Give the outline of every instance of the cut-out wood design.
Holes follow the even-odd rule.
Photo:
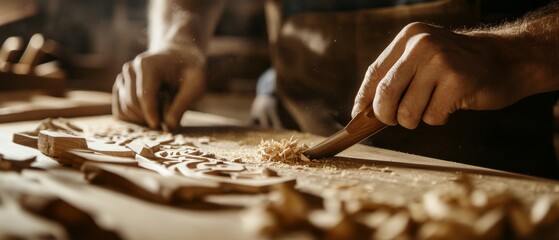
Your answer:
[[[271,169],[253,165],[241,158],[229,160],[207,151],[217,145],[214,137],[193,137],[153,131],[130,125],[116,125],[104,130],[83,130],[62,119],[44,121],[38,129],[26,136],[38,135],[39,149],[57,158],[58,163],[78,169],[61,168],[38,170],[29,168],[33,159],[11,157],[7,155],[0,159],[0,169],[7,158],[11,163],[20,160],[21,165],[10,165],[3,168],[21,173],[8,172],[4,174],[21,178],[58,194],[53,198],[39,190],[32,197],[0,199],[0,217],[22,214],[16,223],[33,225],[33,216],[39,216],[64,229],[69,238],[74,238],[78,232],[89,233],[104,239],[116,238],[107,229],[132,239],[185,237],[179,233],[197,232],[196,238],[210,238],[212,228],[226,226],[234,238],[253,239],[258,237],[242,237],[250,233],[273,238],[296,232],[318,239],[446,239],[460,236],[466,239],[556,239],[559,233],[555,227],[559,221],[559,202],[556,196],[535,196],[531,201],[522,201],[510,191],[487,191],[477,188],[476,182],[466,176],[457,176],[455,184],[444,187],[427,188],[413,199],[407,200],[386,193],[388,198],[355,198],[350,194],[363,195],[360,188],[337,188],[341,192],[327,192],[322,196],[316,196],[295,188],[295,179],[279,175]],[[39,224],[27,235],[20,233],[3,237],[36,237],[41,235],[45,228]],[[178,232],[152,228],[154,219],[177,231]],[[355,167],[371,175],[381,172],[371,168]],[[231,196],[241,196],[239,204],[230,204]],[[105,215],[113,219],[106,221],[88,217]],[[3,183],[3,172],[0,176],[0,195],[5,194]],[[138,220],[138,212],[148,216],[149,220]],[[291,148],[295,142],[291,138],[284,146]],[[9,224],[12,232],[22,230]],[[330,181],[338,177],[329,176],[323,181]],[[212,208],[214,215],[203,212]],[[308,163],[310,169],[318,162]],[[232,213],[226,221],[226,212]],[[232,211],[215,211],[220,208]],[[290,153],[283,156],[298,156]],[[56,209],[67,209],[63,213]],[[273,150],[274,154],[284,152]],[[187,231],[181,227],[191,227]],[[22,187],[14,184],[15,189]]]
[[[15,171],[19,172],[23,169],[31,167],[31,164],[35,161],[36,157],[35,155],[31,154],[25,154],[5,153],[0,153],[0,171]]]
[[[68,239],[67,235],[62,227],[58,224],[41,218],[24,210],[20,204],[18,203],[16,198],[8,196],[9,195],[0,192],[0,223],[0,239]]]
[[[59,198],[48,189],[36,181],[27,179],[20,174],[10,173],[0,174],[0,223],[0,239],[120,239],[115,233],[100,228],[89,214],[77,207]]]
[[[61,164],[65,165],[72,166],[79,169],[84,163],[91,162],[106,163],[122,165],[131,166],[138,166],[137,162],[133,158],[125,157],[121,157],[109,155],[104,154],[88,150],[78,149],[74,149],[63,152],[62,155],[58,160]]]
[[[151,159],[140,155],[136,155],[136,159],[142,167],[158,172],[164,175],[178,174],[189,177],[224,183],[225,187],[233,190],[245,192],[257,192],[268,191],[271,186],[281,184],[286,184],[292,186],[295,184],[295,179],[278,176],[273,170],[259,167],[253,167],[219,158],[212,154],[203,152],[196,148],[192,147],[179,147],[168,145],[162,145],[159,151],[155,153],[155,158]]]
[[[33,148],[38,149],[39,135],[42,130],[48,130],[52,132],[60,132],[72,135],[79,136],[83,135],[83,130],[66,119],[62,118],[57,118],[55,119],[51,118],[47,118],[39,123],[36,129],[32,131],[20,132],[12,134],[12,140],[14,143]]]
[[[14,133],[12,137],[12,141],[17,144],[37,149],[38,147],[38,132],[21,132],[17,133]]]
[[[163,176],[148,170],[107,164],[93,163],[85,163],[82,168],[86,175],[86,179],[92,183],[108,187],[146,200],[163,203],[174,203],[187,202],[198,199],[206,195],[224,193],[220,183],[214,182],[204,181],[178,176]]]
[[[256,193],[269,191],[271,186],[283,184],[293,187],[295,183],[295,179],[278,176],[272,169],[250,166],[218,157],[211,153],[201,151],[195,144],[210,144],[209,138],[191,139],[182,135],[176,135],[146,129],[129,125],[125,126],[108,128],[104,131],[94,132],[85,130],[64,119],[49,119],[42,122],[35,132],[39,132],[38,143],[39,150],[45,154],[57,158],[58,163],[79,168],[85,163],[106,163],[131,166],[137,166],[154,171],[163,176],[182,176],[192,179],[199,179],[213,183],[219,183],[221,191],[226,192],[234,191]]]
[[[141,139],[136,139],[125,145],[129,148],[135,153],[144,157],[152,158],[155,157],[154,152],[158,150],[159,144],[155,142],[148,142]]]
[[[61,156],[66,151],[74,149],[87,149],[87,144],[85,138],[78,136],[69,134],[64,132],[47,130],[42,130],[39,134],[38,145],[38,149],[44,154],[53,157],[57,158]]]
[[[182,239],[186,238],[191,239],[257,239],[255,235],[250,235],[239,228],[240,217],[237,211],[224,211],[217,214],[200,211],[163,206],[129,196],[118,193],[114,191],[80,181],[76,178],[83,178],[79,172],[64,169],[55,171],[24,171],[23,176],[28,179],[38,182],[65,201],[80,208],[85,212],[97,217],[97,223],[101,228],[113,230],[123,239]],[[105,239],[101,237],[93,239]]]
[[[134,157],[135,153],[134,151],[133,151],[129,148],[125,146],[119,145],[119,144],[103,142],[95,139],[88,139],[87,144],[89,149],[96,152],[118,157]]]

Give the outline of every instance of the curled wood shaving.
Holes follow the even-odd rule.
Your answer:
[[[281,139],[280,141],[276,141],[272,139],[266,140],[261,140],[258,151],[262,158],[267,161],[273,161],[290,162],[292,163],[302,161],[306,162],[311,161],[302,153],[309,148],[306,144],[299,144],[299,139],[293,139],[293,135],[289,140],[285,139]]]

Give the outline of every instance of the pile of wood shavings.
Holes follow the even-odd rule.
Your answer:
[[[261,140],[258,151],[261,156],[263,160],[270,161],[278,161],[288,163],[293,163],[301,161],[306,162],[310,162],[310,159],[303,154],[309,147],[305,144],[299,144],[299,139],[293,139],[293,135],[289,140],[285,139],[281,139],[280,141],[276,141],[272,139],[266,140]]]

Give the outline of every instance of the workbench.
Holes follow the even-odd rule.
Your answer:
[[[290,200],[291,192],[296,193],[295,203],[285,200],[291,208],[296,208],[298,200],[304,202],[308,209],[339,212],[336,226],[344,226],[346,217],[351,216],[351,203],[359,202],[362,209],[373,212],[379,209],[389,209],[391,213],[424,200],[426,192],[458,189],[463,186],[490,194],[503,192],[529,207],[541,196],[559,197],[559,182],[393,151],[362,145],[356,145],[332,158],[298,162],[264,162],[259,154],[259,145],[262,140],[298,139],[301,144],[314,145],[324,137],[294,131],[261,129],[242,126],[241,122],[219,116],[190,111],[183,117],[180,133],[194,141],[193,145],[201,151],[213,154],[225,160],[255,168],[268,169],[287,179],[293,179],[293,190],[267,190],[238,194],[224,191],[206,195],[203,203],[183,202],[179,204],[159,201],[134,193],[132,188],[112,188],[110,182],[88,181],[85,170],[70,166],[62,166],[59,160],[44,155],[39,150],[12,143],[12,133],[34,130],[40,121],[17,122],[0,124],[0,154],[37,157],[31,166],[17,171],[0,171],[0,237],[12,236],[35,237],[48,233],[56,238],[106,238],[151,239],[257,239],[277,236],[307,239],[309,236],[332,239],[357,236],[370,239],[370,235],[354,235],[364,232],[350,223],[350,230],[331,227],[317,235],[313,227],[282,228],[276,226],[279,231],[255,229],[268,219],[247,220],[247,216],[269,209],[255,207],[269,200],[275,191],[284,192],[284,198]],[[91,117],[71,118],[71,122],[85,129],[98,129],[124,124],[107,115]],[[405,223],[406,232],[419,232],[417,223]],[[35,198],[45,202],[31,204]],[[379,228],[371,234],[382,234]],[[392,236],[384,231],[382,236]],[[3,230],[9,235],[1,235]],[[292,235],[280,235],[287,232]]]

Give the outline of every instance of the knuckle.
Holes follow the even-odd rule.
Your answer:
[[[112,88],[113,93],[115,93],[116,94],[118,90],[122,88],[123,86],[123,80],[124,82],[122,75],[123,74],[118,74]]]
[[[132,62],[127,62],[123,64],[122,69],[122,73],[124,73],[129,72],[132,64],[130,63]]]
[[[403,106],[398,108],[397,117],[398,123],[404,127],[409,129],[413,129],[417,127],[418,123],[418,119],[417,118],[414,114],[415,113],[410,107],[406,106]]]
[[[429,62],[431,64],[436,66],[440,69],[442,69],[449,72],[449,73],[453,73],[456,72],[454,68],[450,63],[451,61],[451,57],[446,52],[437,50],[437,51],[431,58]]]
[[[428,110],[423,116],[423,121],[428,124],[437,126],[438,125],[442,125],[446,123],[447,119],[447,115],[440,112],[441,111],[433,110]]]
[[[394,93],[394,91],[391,86],[389,82],[384,80],[380,82],[379,83],[376,90],[376,95],[382,99],[390,99],[393,97]]]
[[[412,41],[410,41],[410,44],[413,44],[413,47],[419,49],[423,51],[427,50],[437,53],[435,54],[443,52],[436,37],[431,34],[427,33],[421,33],[414,36]]]
[[[143,55],[138,55],[134,60],[133,64],[136,69],[139,70],[143,70],[147,67],[154,64],[155,63],[155,59],[151,56]]]
[[[375,95],[375,99],[377,99],[385,105],[390,106],[397,107],[398,103],[400,99],[400,93],[397,88],[397,87],[392,85],[389,80],[383,80],[378,84]],[[396,111],[396,109],[393,110]]]
[[[378,65],[374,63],[370,65],[369,66],[366,72],[365,79],[366,81],[370,80],[375,77],[377,76],[378,69]]]
[[[424,33],[428,33],[433,31],[433,26],[430,25],[422,22],[412,22],[407,25],[402,29],[401,34],[405,37],[411,38],[412,37],[419,34]]]
[[[400,122],[400,119],[406,121],[413,118],[413,113],[408,106],[403,106],[399,107],[397,113],[398,119]]]
[[[388,125],[396,125],[397,123],[396,114],[395,109],[389,106],[390,104],[386,101],[380,101],[376,99],[375,99],[373,103],[373,110],[375,114],[376,117],[382,122]]]

